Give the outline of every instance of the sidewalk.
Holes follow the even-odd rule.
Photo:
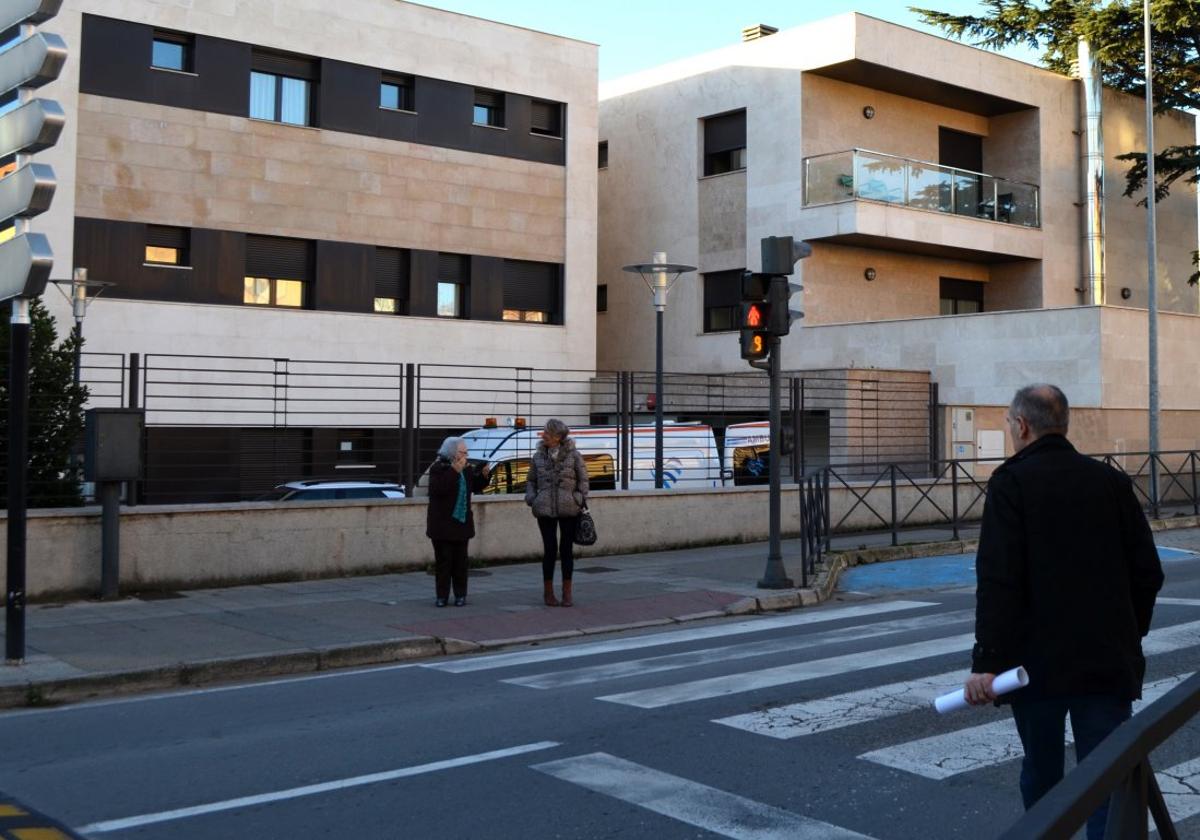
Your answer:
[[[755,586],[765,570],[767,546],[761,543],[595,558],[576,562],[574,608],[544,607],[539,563],[477,569],[471,572],[467,607],[434,608],[433,577],[425,572],[256,585],[128,597],[112,602],[89,601],[30,605],[27,616],[27,658],[21,666],[0,666],[0,708],[79,701],[100,696],[385,663],[499,647],[511,644],[807,606],[829,598],[841,568],[860,562],[972,551],[972,543],[944,542],[946,531],[904,533],[903,539],[921,544],[890,548],[889,534],[835,539],[835,555],[803,589],[769,590]],[[1200,549],[1200,527],[1159,535],[1161,544]],[[799,588],[799,542],[783,542],[784,565]]]

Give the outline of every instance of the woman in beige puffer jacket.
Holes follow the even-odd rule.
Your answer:
[[[534,453],[526,484],[525,501],[530,505],[537,520],[543,543],[543,561],[544,603],[548,606],[558,606],[560,602],[554,595],[553,580],[556,557],[562,564],[562,606],[572,606],[573,546],[580,513],[586,508],[589,486],[587,470],[582,457],[569,437],[569,428],[559,419],[549,419],[542,433],[542,440]]]

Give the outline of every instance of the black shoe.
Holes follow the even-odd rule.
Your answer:
[[[448,602],[447,598],[437,598],[435,602],[435,606],[440,608],[442,607],[446,607]]]
[[[461,607],[466,605],[466,600],[465,596],[460,596],[455,599],[455,606]]]

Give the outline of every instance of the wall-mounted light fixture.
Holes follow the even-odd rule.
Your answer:
[[[876,271],[873,267],[869,267],[864,270],[863,274],[864,278],[868,281],[873,281],[876,277]]]
[[[1123,300],[1127,300],[1131,298],[1132,292],[1129,287],[1122,287],[1120,291],[1120,295]]]
[[[872,119],[875,115],[875,110],[873,106],[867,105],[862,110],[863,117],[867,119]]]

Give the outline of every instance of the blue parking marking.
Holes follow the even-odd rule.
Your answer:
[[[889,561],[854,567],[842,573],[838,585],[839,590],[870,593],[879,591],[971,586],[976,584],[974,552],[906,560]],[[1189,550],[1158,546],[1160,560],[1170,563],[1200,559],[1200,554]]]

